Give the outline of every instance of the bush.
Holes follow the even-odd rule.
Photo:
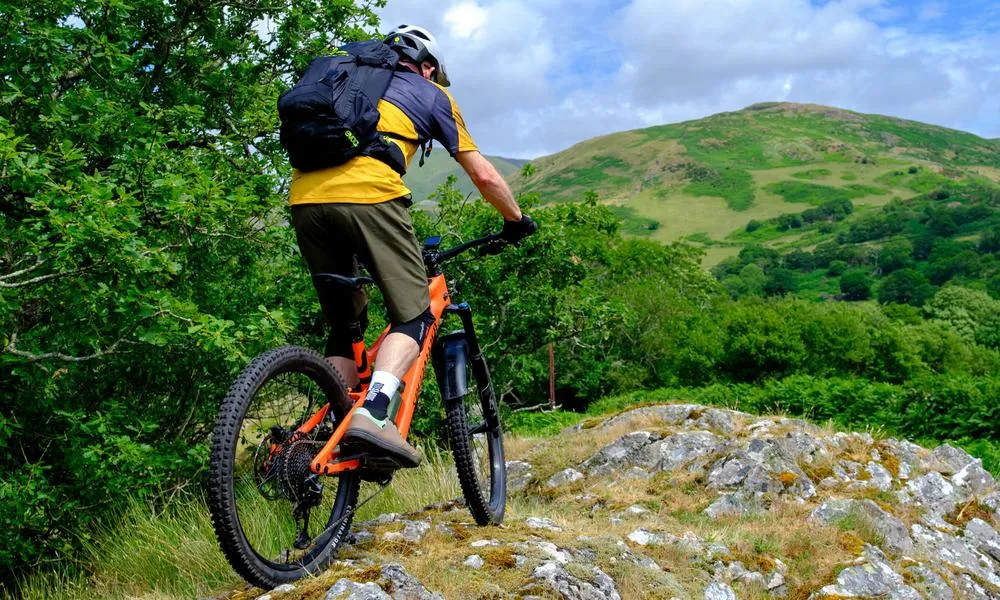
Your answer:
[[[763,288],[764,293],[769,296],[779,296],[797,293],[799,285],[799,277],[794,271],[784,268],[772,269]]]
[[[892,303],[907,304],[919,307],[934,294],[934,288],[923,274],[913,269],[903,269],[893,273],[881,281],[878,291],[878,302],[885,304]]]
[[[855,269],[846,272],[841,276],[839,284],[841,292],[846,300],[855,301],[867,300],[871,297],[873,280],[865,270],[861,269]]]
[[[840,276],[846,271],[848,267],[848,263],[842,260],[835,260],[831,262],[830,261],[827,273],[830,276]]]

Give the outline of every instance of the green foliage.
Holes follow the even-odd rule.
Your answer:
[[[948,286],[940,290],[925,306],[925,313],[930,320],[945,323],[949,328],[965,339],[987,347],[996,348],[1000,347],[1000,300],[996,300],[983,292],[955,286]]]
[[[660,222],[642,216],[633,209],[623,206],[612,206],[611,209],[616,216],[621,220],[622,232],[628,235],[637,236],[648,236],[660,228]]]
[[[4,175],[0,182],[0,446],[0,566],[2,580],[14,570],[73,554],[78,532],[126,495],[149,499],[195,478],[204,465],[204,442],[218,403],[235,371],[259,351],[283,341],[310,338],[317,315],[286,219],[281,191],[289,174],[277,139],[274,100],[309,57],[338,42],[366,35],[376,21],[370,6],[339,0],[322,5],[245,3],[223,7],[143,0],[127,3],[64,3],[46,1],[5,5],[6,35],[0,37],[0,149]]]
[[[749,209],[754,203],[755,195],[753,187],[753,181],[750,173],[745,170],[726,165],[718,168],[704,166],[688,167],[687,175],[691,182],[683,188],[686,193],[697,196],[711,196],[723,198],[732,210],[740,211]]]
[[[802,171],[799,171],[792,173],[792,177],[809,180],[820,179],[828,177],[832,175],[832,170],[825,168],[819,168],[815,169],[810,169]]]
[[[893,273],[881,281],[878,291],[878,301],[884,304],[892,303],[905,304],[919,307],[934,294],[934,288],[923,274],[913,269],[903,269]]]
[[[868,300],[872,294],[872,280],[867,271],[860,269],[855,269],[846,272],[841,276],[839,285],[841,292],[846,300],[855,301]]]
[[[857,184],[852,184],[846,187],[840,188],[796,181],[787,180],[773,183],[765,187],[767,190],[781,196],[786,202],[795,203],[804,203],[818,206],[830,202],[842,202],[868,195],[881,195],[886,193],[883,189]]]

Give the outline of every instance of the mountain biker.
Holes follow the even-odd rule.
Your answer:
[[[416,467],[421,455],[403,439],[386,411],[403,377],[417,357],[428,327],[433,323],[426,272],[409,213],[412,198],[400,175],[384,162],[364,155],[336,167],[307,172],[294,171],[290,192],[292,222],[301,252],[311,273],[333,273],[356,277],[359,260],[368,270],[383,293],[390,321],[390,332],[381,345],[364,405],[355,411],[342,443],[347,448],[358,449],[390,458],[403,467]],[[409,164],[422,141],[436,140],[456,159],[484,197],[504,218],[502,236],[513,243],[534,232],[538,225],[522,213],[508,185],[492,164],[479,153],[451,96],[444,88],[451,85],[436,40],[426,29],[404,24],[392,31],[383,41],[401,56],[387,90],[378,105],[378,130],[400,147]],[[315,286],[330,331],[324,354],[350,388],[359,383],[352,347],[351,323],[367,324],[367,295],[361,290],[352,293]]]

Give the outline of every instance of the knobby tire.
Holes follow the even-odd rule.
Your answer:
[[[269,381],[287,373],[303,375],[317,386],[319,393],[316,410],[329,399],[335,423],[339,423],[344,413],[343,405],[336,400],[346,398],[346,389],[339,376],[324,358],[311,350],[295,346],[283,346],[260,355],[247,366],[231,386],[220,408],[211,443],[208,479],[208,503],[216,536],[223,553],[234,570],[248,582],[264,589],[269,589],[321,571],[331,562],[336,550],[348,534],[358,496],[360,479],[354,474],[323,478],[324,485],[336,485],[334,501],[328,520],[321,521],[326,515],[316,514],[318,529],[335,524],[338,519],[343,519],[332,531],[321,533],[315,538],[321,542],[304,557],[309,560],[278,563],[260,554],[247,538],[238,514],[234,476],[237,448],[246,415],[257,392]]]
[[[502,432],[500,426],[498,406],[487,368],[483,362],[481,369],[470,368],[472,376],[469,381],[474,383],[463,398],[445,399],[446,409],[446,421],[450,444],[461,488],[469,510],[478,526],[498,525],[503,521],[506,499],[506,472]],[[470,427],[480,423],[471,421],[468,408],[481,407],[481,415],[484,420],[490,412],[497,426],[481,435],[489,453],[489,473],[483,473],[487,480],[482,482],[477,472],[482,466],[475,449],[473,437],[470,433]]]

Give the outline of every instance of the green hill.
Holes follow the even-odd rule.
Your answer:
[[[412,193],[414,200],[418,203],[424,202],[433,191],[451,175],[458,177],[457,188],[466,194],[475,191],[475,187],[464,173],[460,165],[443,148],[435,147],[426,159],[423,168],[418,165],[419,158],[414,159],[404,179]],[[495,166],[504,177],[510,177],[519,172],[521,167],[528,161],[517,159],[513,159],[491,156],[486,157]]]
[[[974,180],[1000,182],[1000,144],[968,133],[891,117],[862,114],[831,107],[785,103],[765,103],[693,121],[624,132],[587,140],[562,152],[533,161],[534,173],[526,178],[519,171],[509,178],[516,191],[540,193],[545,200],[559,201],[577,198],[591,189],[620,213],[627,232],[668,242],[684,238],[706,246],[708,265],[734,255],[749,241],[739,236],[750,221],[767,222],[784,214],[798,214],[832,200],[850,200],[859,215],[897,199],[906,200],[933,189],[943,182]],[[776,248],[794,242],[802,232],[788,228],[763,241]]]

